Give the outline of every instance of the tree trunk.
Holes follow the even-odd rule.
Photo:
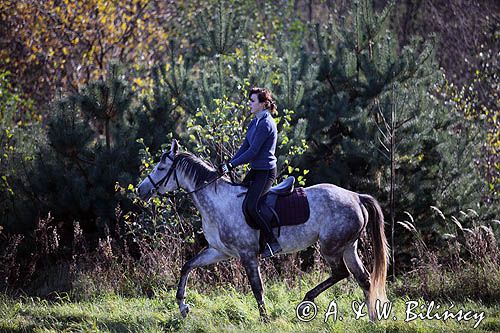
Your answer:
[[[109,119],[108,117],[105,121],[105,128],[106,142],[106,146],[109,152],[110,148],[110,141],[109,124]]]
[[[394,248],[395,220],[395,162],[395,153],[396,139],[395,141],[396,127],[395,96],[395,92],[393,87],[393,95],[391,109],[391,115],[390,138],[390,159],[391,169],[390,200],[391,229],[391,246],[392,268],[392,281],[395,281],[395,252]]]

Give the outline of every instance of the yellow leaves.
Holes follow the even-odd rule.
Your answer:
[[[99,12],[104,12],[106,8],[106,2],[108,1],[104,0],[100,0],[98,1],[97,2],[97,7]]]
[[[236,48],[235,51],[235,55],[237,59],[238,57],[238,59],[242,57],[243,55],[243,50],[240,48]]]
[[[144,21],[139,18],[138,20],[137,18],[137,25],[140,30],[144,29]]]
[[[98,58],[105,64],[111,59],[118,57],[125,61],[141,66],[147,66],[153,62],[155,52],[167,50],[168,26],[163,27],[158,18],[163,16],[165,8],[149,5],[150,0],[88,0],[84,1],[56,0],[37,1],[35,6],[32,1],[12,1],[13,6],[5,14],[14,19],[7,20],[16,28],[7,32],[7,37],[22,43],[28,51],[27,54],[18,55],[15,50],[0,50],[0,62],[5,63],[11,61],[14,72],[29,76],[30,68],[38,61],[49,69],[50,74],[45,75],[43,84],[58,85],[65,75],[59,75],[59,71],[67,69],[75,72],[68,73],[77,83],[86,78],[94,79],[101,74],[102,68],[96,64]],[[150,89],[151,85],[148,79],[135,80],[136,87]],[[65,62],[74,64],[66,68]],[[142,10],[140,16],[138,10]]]
[[[93,45],[87,55],[89,59],[93,58],[93,57],[97,50],[97,47],[94,45]]]
[[[280,74],[277,72],[272,72],[270,77],[271,83],[276,84],[274,85],[278,85],[280,82]]]
[[[136,78],[132,81],[139,86],[143,86],[144,84],[143,80],[140,78]]]

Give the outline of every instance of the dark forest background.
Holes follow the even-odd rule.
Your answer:
[[[325,182],[377,197],[383,208],[393,254],[391,277],[412,276],[420,283],[402,288],[431,294],[440,292],[438,281],[429,281],[429,275],[453,276],[457,271],[484,282],[471,289],[470,294],[493,300],[498,294],[498,253],[500,169],[499,102],[499,1],[434,0],[372,1],[207,1],[105,0],[69,1],[6,0],[0,3],[0,160],[0,290],[47,296],[56,291],[93,292],[89,285],[132,293],[148,293],[155,285],[173,285],[182,263],[207,245],[200,228],[200,218],[189,198],[168,196],[145,203],[137,199],[133,191],[175,137],[185,149],[216,165],[236,151],[249,120],[245,107],[249,86],[264,86],[272,90],[278,105],[279,147],[279,180],[293,174],[303,187]],[[315,247],[282,260],[268,260],[263,267],[268,277],[292,277],[323,267]],[[228,280],[240,284],[244,276],[234,261],[198,274],[214,283]],[[480,273],[483,265],[492,265],[495,274]],[[371,252],[368,245],[361,246],[365,256]],[[457,278],[457,288],[468,297]]]

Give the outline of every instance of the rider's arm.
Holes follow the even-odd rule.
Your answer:
[[[248,163],[254,159],[258,153],[263,144],[268,138],[269,134],[272,130],[267,122],[259,122],[259,123],[256,129],[256,132],[251,145],[249,145],[248,149],[236,158],[236,157],[229,162],[235,167],[242,164]]]
[[[249,147],[250,146],[248,140],[246,136],[242,145],[237,152],[233,157],[231,160],[232,161],[236,159],[246,151]],[[231,161],[231,165],[232,163]]]
[[[253,119],[248,126],[247,133],[244,139],[244,141],[242,145],[237,152],[232,158],[230,161],[230,162],[234,167],[233,160],[234,160],[238,158],[249,148],[248,133],[251,128],[255,125],[256,121],[257,120]]]

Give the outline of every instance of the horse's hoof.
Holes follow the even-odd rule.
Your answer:
[[[189,305],[185,304],[187,305],[184,305],[180,306],[181,317],[186,318],[190,310]]]
[[[270,323],[270,318],[267,314],[265,315],[261,315],[260,320],[261,318],[261,322],[266,323]]]

